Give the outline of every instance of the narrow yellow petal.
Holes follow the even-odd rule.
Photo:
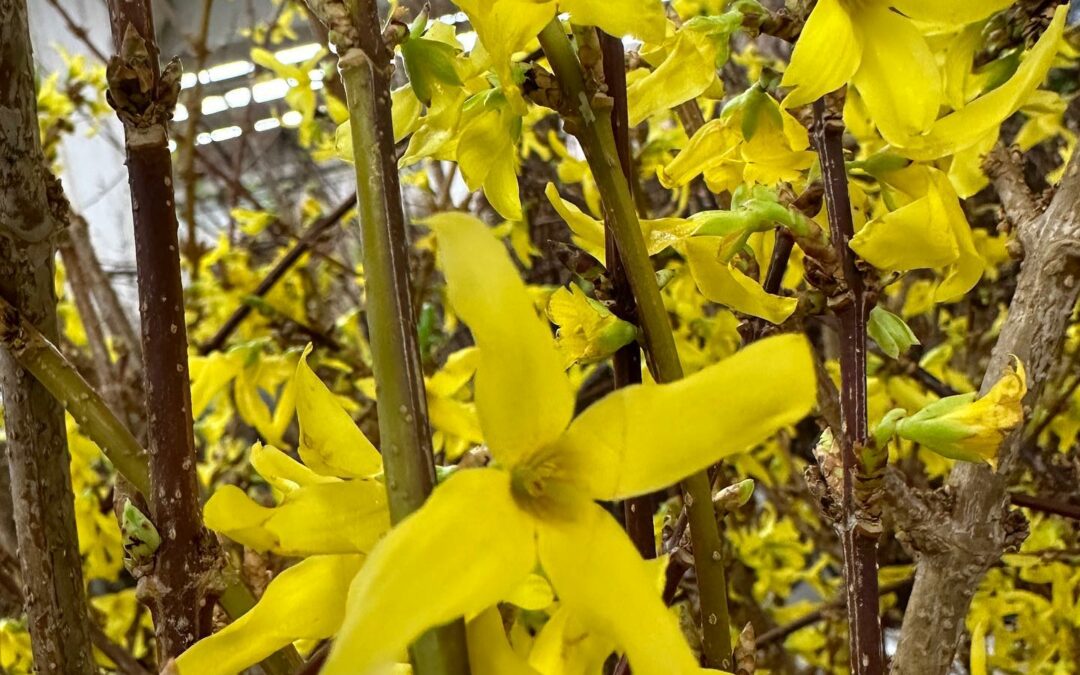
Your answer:
[[[940,302],[954,302],[960,300],[981,278],[985,268],[984,260],[976,248],[971,228],[963,209],[948,177],[939,171],[933,171],[931,178],[936,190],[941,196],[947,219],[958,245],[959,254],[957,260],[948,270],[945,278],[935,291],[935,301]]]
[[[537,315],[532,301],[504,246],[480,220],[462,213],[443,213],[428,218],[425,222],[437,232],[441,267],[446,277],[449,300],[455,311],[469,327],[480,351],[480,361],[475,378],[475,400],[484,436],[493,454],[502,461],[508,463],[556,439],[565,428],[573,414],[574,396],[547,324]]]
[[[1060,45],[1066,18],[1066,6],[1059,5],[1051,23],[1010,79],[1000,86],[972,101],[965,107],[937,120],[926,135],[913,137],[894,144],[900,153],[912,159],[927,161],[955,153],[976,143],[1017,110],[1042,82],[1050,68]]]
[[[296,399],[296,409],[300,432],[299,456],[308,467],[320,474],[345,477],[365,477],[380,473],[382,469],[381,457],[375,448],[359,429],[328,388],[319,379],[307,364],[307,356],[310,351],[310,346],[299,361],[295,375]]]
[[[584,213],[575,205],[563,199],[554,184],[549,182],[545,189],[545,194],[552,206],[568,225],[572,233],[574,243],[601,263],[605,264],[605,236],[603,224],[598,220]]]
[[[589,503],[584,513],[570,521],[540,522],[538,540],[541,563],[552,582],[562,603],[579,617],[584,625],[607,636],[627,653],[633,672],[639,675],[695,675],[699,672],[697,662],[683,636],[675,616],[663,603],[655,587],[654,578],[623,530],[598,504]]]
[[[192,388],[192,412],[193,418],[198,419],[202,414],[216,395],[228,385],[241,370],[243,361],[238,353],[213,352],[205,357],[195,357],[191,358]]]
[[[513,151],[512,148],[494,161],[489,157],[488,161],[491,162],[491,169],[483,181],[483,189],[485,197],[492,206],[502,217],[512,221],[520,221],[523,217]]]
[[[257,472],[271,485],[282,493],[287,493],[304,486],[312,484],[337,482],[339,479],[318,474],[290,457],[275,447],[258,443],[252,446],[250,454],[250,462]]]
[[[981,20],[1013,4],[1015,0],[890,0],[888,4],[902,13],[916,20],[951,25],[961,25]]]
[[[925,39],[910,21],[886,8],[871,5],[858,10],[854,16],[863,38],[863,50],[861,63],[852,80],[883,138],[890,143],[901,142],[908,137],[922,133],[929,129],[937,116],[942,98],[942,83],[936,60]]]
[[[688,143],[669,164],[663,167],[657,174],[662,186],[669,188],[679,187],[687,184],[698,175],[721,165],[730,159],[741,141],[739,134],[724,119],[715,119],[706,123],[692,136]]]
[[[428,380],[427,389],[429,393],[442,397],[452,396],[469,382],[474,375],[479,361],[479,351],[474,347],[467,347],[448,355],[445,364]]]
[[[529,655],[530,664],[545,675],[589,675],[602,672],[603,664],[616,647],[612,639],[586,627],[575,613],[565,605],[561,605],[544,625],[534,642]]]
[[[632,35],[650,43],[660,43],[665,37],[666,21],[663,3],[659,0],[608,0],[604,3],[593,0],[559,0],[560,9],[570,12],[570,20],[574,25],[595,26],[617,38]]]
[[[402,521],[376,546],[350,588],[345,619],[322,675],[372,675],[394,660],[424,630],[479,611],[502,599],[533,570],[536,560],[535,527],[533,518],[517,507],[511,495],[509,474],[495,469],[460,470],[438,487],[422,508]]]
[[[671,109],[704,93],[716,80],[716,49],[709,37],[697,31],[682,28],[673,38],[670,52],[663,62],[648,74],[632,82],[627,89],[628,115],[631,126],[635,126],[654,115]]]
[[[362,564],[363,557],[358,555],[311,556],[274,577],[256,606],[216,633],[199,641],[176,660],[176,667],[181,675],[234,675],[256,664],[267,656],[299,639],[319,640],[332,636],[341,624],[349,585]]]
[[[721,243],[721,237],[696,237],[685,242],[686,255],[694,281],[705,297],[739,312],[765,319],[775,324],[783,323],[797,308],[797,299],[769,294],[755,281],[731,265],[718,260],[717,253]]]
[[[787,334],[760,341],[678,382],[660,385],[640,385],[621,389],[596,403],[575,419],[559,447],[578,474],[590,480],[589,491],[597,499],[621,499],[667,486],[730,455],[741,452],[805,417],[816,401],[815,375],[809,347],[803,336]]]
[[[782,79],[782,85],[792,89],[783,102],[783,107],[790,108],[808,104],[828,93],[838,89],[848,82],[859,67],[863,47],[862,40],[849,14],[839,0],[820,0],[813,9],[794,48],[791,59]]]
[[[483,436],[475,406],[471,404],[449,398],[439,397],[428,397],[428,411],[432,426],[436,429],[455,437],[462,439],[474,444],[483,443]]]
[[[215,492],[204,508],[204,517],[207,527],[251,548],[289,556],[332,553],[366,553],[390,526],[384,486],[377,481],[359,479],[349,481],[308,485],[287,493],[277,507],[262,507],[236,486],[224,485]]]
[[[975,627],[971,630],[971,643],[969,661],[971,675],[987,675],[989,671],[987,667],[987,646],[986,642],[988,623],[988,618],[984,617],[976,623]]]
[[[510,647],[498,608],[490,607],[468,622],[466,629],[469,664],[472,675],[541,675]]]

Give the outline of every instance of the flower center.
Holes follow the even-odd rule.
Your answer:
[[[546,447],[533,457],[523,461],[511,470],[511,489],[513,497],[518,505],[525,510],[540,518],[564,520],[572,518],[579,512],[583,503],[588,501],[588,497],[560,459],[559,455]]]

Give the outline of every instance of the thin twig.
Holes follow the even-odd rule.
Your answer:
[[[318,241],[323,234],[340,222],[346,213],[356,205],[357,196],[355,192],[344,200],[331,212],[310,225],[295,243],[267,274],[253,291],[251,295],[257,298],[263,297],[276,285],[299,259],[305,253]],[[199,346],[199,352],[204,355],[221,349],[232,334],[253,310],[252,304],[244,303],[233,312],[213,337]]]
[[[60,0],[47,0],[50,5],[59,13],[69,31],[75,37],[98,59],[103,63],[107,63],[108,59],[102,51],[90,40],[88,30],[76,22],[64,6]]]
[[[848,244],[854,233],[847,177],[842,146],[843,122],[835,112],[828,110],[824,98],[814,103],[814,137],[821,164],[831,236],[843,271],[841,294],[836,299],[835,312],[840,325],[841,409],[843,433],[839,436],[843,465],[842,521],[838,525],[844,552],[844,570],[849,621],[850,662],[854,675],[879,675],[884,672],[884,657],[880,622],[878,617],[877,534],[859,525],[854,487],[860,467],[856,451],[867,443],[867,309],[862,277]]]
[[[830,612],[845,609],[845,599],[841,598],[820,607],[789,623],[762,633],[756,640],[758,650],[773,643],[781,641],[791,634],[824,619]],[[879,598],[895,592],[901,592],[912,585],[914,578],[912,577],[879,587]]]
[[[1027,494],[1012,492],[1009,497],[1013,505],[1031,509],[1037,511],[1056,515],[1075,520],[1080,521],[1080,505],[1067,503]]]
[[[615,143],[624,177],[629,181],[634,171],[630,152],[624,47],[621,39],[598,31],[603,57],[603,71],[608,94],[613,102],[611,116]],[[605,223],[605,234],[607,279],[610,284],[613,303],[611,311],[622,319],[632,322],[636,321],[636,305],[616,243],[613,225],[609,214]],[[642,557],[649,559],[656,557],[653,519],[656,503],[654,495],[648,494],[626,500],[623,505],[625,529]],[[641,369],[640,348],[634,341],[615,352],[613,359],[614,389],[641,383]]]

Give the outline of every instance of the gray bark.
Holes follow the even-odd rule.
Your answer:
[[[1006,439],[999,451],[997,472],[982,464],[959,462],[950,475],[943,495],[916,495],[893,473],[888,480],[890,498],[895,506],[898,535],[906,537],[919,554],[915,582],[892,667],[893,674],[942,675],[948,673],[964,630],[964,620],[980,579],[1007,549],[1019,544],[1027,532],[1023,515],[1009,510],[1006,491],[1008,477],[1025,434],[1022,428]],[[982,382],[981,393],[987,393],[1015,354],[1025,366],[1029,389],[1023,405],[1028,420],[1054,365],[1060,358],[1067,325],[1080,291],[1080,153],[1074,155],[1058,190],[1046,211],[1038,216],[1019,219],[1017,235],[1024,252],[1017,288]],[[1004,196],[1017,191],[1007,173],[998,177],[998,190]]]
[[[81,567],[77,541],[63,407],[7,353],[0,354],[0,389],[3,395],[11,494],[25,604],[37,672],[76,674],[95,672],[91,651]],[[0,0],[0,141],[0,270],[0,292],[49,338],[55,341],[58,333],[53,282],[55,243],[58,222],[50,208],[49,189],[58,187],[46,169],[38,132],[32,53],[25,0]]]

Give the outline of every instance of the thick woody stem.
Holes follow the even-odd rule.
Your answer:
[[[97,672],[92,658],[81,565],[76,530],[63,408],[8,349],[0,349],[0,393],[3,399],[7,462],[25,605],[36,671],[86,675]],[[62,221],[55,213],[49,194],[59,188],[47,170],[38,131],[32,48],[29,35],[26,3],[22,0],[0,0],[0,153],[0,287],[0,294],[41,330],[55,339],[58,335],[54,281],[55,240]]]
[[[134,225],[142,333],[142,351],[148,427],[150,490],[146,496],[153,521],[163,538],[150,571],[139,580],[140,595],[152,610],[161,659],[174,658],[209,631],[212,605],[206,598],[217,579],[213,569],[217,563],[215,540],[202,527],[192,423],[184,309],[171,160],[166,125],[178,92],[179,69],[174,65],[161,70],[149,0],[109,0],[109,6],[116,52],[108,67],[109,99],[124,125]]]
[[[999,448],[997,473],[984,464],[957,463],[946,482],[951,498],[942,508],[899,521],[897,528],[931,532],[930,545],[920,546],[915,585],[908,606],[891,672],[942,675],[949,672],[964,629],[964,620],[980,579],[1007,549],[1020,545],[1026,526],[1021,515],[1008,509],[1007,477],[1027,434],[1019,428]],[[1080,217],[1075,207],[1080,200],[1080,154],[1074,154],[1048,210],[1033,218],[1019,219],[1016,233],[1023,246],[1024,257],[1006,320],[995,345],[979,391],[987,393],[1013,358],[1019,358],[1026,368],[1029,388],[1023,404],[1029,416],[1050,377],[1051,367],[1059,361],[1070,316],[1080,295]],[[910,497],[901,483],[893,479],[889,491],[889,500],[901,504]]]
[[[839,324],[841,381],[840,398],[842,432],[839,436],[843,467],[842,519],[837,523],[844,555],[844,570],[849,627],[850,667],[854,675],[878,675],[884,671],[884,656],[878,608],[877,551],[877,532],[861,526],[854,490],[859,471],[857,450],[867,444],[867,323],[868,311],[861,272],[857,268],[849,243],[854,234],[852,215],[842,144],[843,123],[835,114],[827,109],[825,99],[814,103],[814,137],[820,159],[832,240],[841,264],[843,292],[837,299],[835,311]]]

